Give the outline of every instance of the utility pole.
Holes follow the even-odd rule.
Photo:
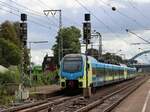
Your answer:
[[[46,16],[50,15],[49,14],[50,12],[52,16],[55,16],[58,11],[59,15],[59,31],[57,32],[60,32],[59,37],[60,38],[58,44],[58,64],[63,56],[63,38],[61,36],[62,22],[62,11],[59,9],[55,9],[57,10],[45,10],[43,11]]]
[[[85,22],[83,24],[83,40],[86,45],[86,53],[85,51],[86,59],[86,88],[83,89],[83,94],[85,98],[89,98],[91,95],[91,88],[89,84],[87,83],[89,83],[88,72],[90,66],[89,66],[88,62],[88,58],[87,54],[88,44],[90,44],[91,34],[91,27],[90,18],[90,14],[85,14],[84,17]]]

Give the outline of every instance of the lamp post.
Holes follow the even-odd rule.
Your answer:
[[[31,44],[39,44],[48,43],[48,41],[30,41],[29,44],[30,53],[29,58],[29,70],[30,82],[30,87],[32,84],[31,78],[32,80],[31,71],[31,46],[32,48]]]

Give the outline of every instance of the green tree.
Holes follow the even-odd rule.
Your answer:
[[[103,60],[106,62],[116,64],[123,63],[123,61],[121,57],[117,55],[110,53],[105,53],[107,54],[103,54]]]
[[[7,21],[3,22],[0,26],[0,38],[4,40],[0,40],[3,44],[4,46],[1,45],[0,48],[0,55],[2,58],[0,60],[1,63],[0,64],[7,66],[12,65],[10,64],[17,65],[18,65],[20,61],[19,57],[21,56],[21,51],[24,52],[21,49],[21,45],[22,43],[20,39],[20,23],[18,22],[14,22]],[[27,67],[29,64],[29,62],[28,49],[24,49],[25,59],[25,63],[24,65],[26,73],[27,71]],[[8,58],[7,53],[10,54],[11,52],[12,57],[16,57],[12,60],[11,61],[11,56],[9,56]],[[9,48],[10,46],[8,45],[11,45],[12,48],[11,49]],[[17,52],[17,53],[15,52],[16,50]],[[5,42],[5,46],[4,44]],[[6,45],[6,49],[5,47]],[[4,53],[5,51],[5,55]],[[7,60],[6,58],[7,56]],[[10,57],[10,61],[9,59]],[[8,49],[10,50],[7,50]],[[17,57],[18,56],[18,59]],[[12,62],[13,61],[15,62]]]
[[[80,43],[79,39],[81,36],[81,31],[77,28],[73,26],[70,27],[62,28],[60,32],[59,30],[57,37],[56,35],[56,43],[53,47],[54,54],[55,60],[55,61],[58,65],[58,52],[59,44],[60,40],[63,40],[63,50],[64,48],[63,52],[63,56],[67,54],[74,53],[80,53]]]
[[[10,42],[12,42],[17,45],[19,45],[20,41],[18,37],[17,36],[17,32],[15,31],[17,31],[13,23],[9,21],[5,21],[5,22],[1,24],[1,26],[0,37],[5,39],[6,40],[10,40]]]
[[[87,50],[88,55],[92,56],[98,60],[98,56],[99,54],[97,49],[94,49],[92,48]]]
[[[16,65],[20,63],[21,57],[21,51],[17,46],[17,44],[16,46],[13,42],[12,44],[9,40],[6,40],[2,38],[0,38],[0,52],[1,50],[0,57],[0,63],[5,66],[8,67],[10,65]]]

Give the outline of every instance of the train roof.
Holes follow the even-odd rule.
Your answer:
[[[80,57],[84,55],[82,54],[68,54],[63,57]]]
[[[88,59],[91,63],[93,67],[104,68],[104,67],[108,69],[121,70],[128,70],[135,71],[136,69],[137,68],[126,67],[128,66],[122,65],[117,65],[105,63],[97,61],[94,57],[90,56],[88,56]],[[63,57],[82,57],[85,61],[86,57],[84,54],[83,54],[68,54],[65,56]]]
[[[108,69],[121,70],[127,70],[134,71],[137,69],[135,68],[128,67],[125,65],[117,65],[105,63],[97,61],[94,57],[88,56],[88,58],[90,61],[93,67],[104,68],[104,67]]]
[[[94,57],[88,56],[88,59],[91,63],[93,67],[104,68],[104,67],[109,69],[113,69],[111,68],[115,69],[119,69],[120,66],[111,64],[109,64],[97,61]]]

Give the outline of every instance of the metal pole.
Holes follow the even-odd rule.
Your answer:
[[[85,42],[86,40],[85,44],[86,42],[86,52],[85,53],[86,61],[85,65],[86,63],[86,86],[83,90],[84,97],[85,97],[89,98],[91,95],[91,87],[88,86],[88,71],[89,67],[88,60],[88,55],[87,57],[88,53],[87,55],[88,44],[90,43],[91,35],[91,27],[90,18],[90,14],[85,14],[84,17],[85,15],[85,19],[83,20],[87,21],[83,23],[83,38]]]
[[[50,11],[52,15],[52,12],[54,12],[53,15],[54,16],[56,12],[59,12],[59,31],[60,33],[59,38],[60,38],[58,42],[58,64],[63,56],[63,38],[62,40],[61,35],[62,21],[62,14],[61,10],[45,10],[43,11],[46,16],[50,15],[49,14]],[[47,13],[46,14],[46,12],[47,12]]]
[[[98,60],[100,60],[101,54],[101,40],[99,35],[99,53]]]
[[[100,33],[99,32],[95,32],[99,35],[99,52],[98,59],[99,61],[102,55],[102,37]]]
[[[93,43],[93,42],[91,42],[91,54],[94,58],[93,48],[94,50]]]
[[[59,24],[60,36],[60,43],[61,55],[59,62],[60,62],[60,61],[63,56],[63,39],[61,35],[62,22],[62,14],[60,9],[59,11]]]
[[[21,43],[22,51],[21,64],[21,82],[23,86],[24,84],[23,79],[25,72],[24,74],[25,67],[24,69],[25,59],[25,48],[27,48],[27,47],[24,43],[24,39],[27,38],[27,35],[23,34],[22,35],[21,40],[22,38]],[[23,25],[22,27],[22,31],[24,31],[26,28],[25,29]],[[27,22],[23,21],[22,20],[22,24]]]
[[[21,87],[20,89],[19,87],[19,92],[20,90],[21,89],[22,90],[23,85],[24,86],[23,78],[24,76],[24,45],[22,43],[21,48],[22,52],[21,63],[21,84],[18,85]],[[20,97],[22,101],[22,92],[21,93],[21,96]]]
[[[88,92],[88,58],[87,54],[88,44],[88,39],[87,37],[86,44],[86,88]]]
[[[30,56],[29,60],[30,58],[29,62],[29,69],[30,81],[30,88],[32,86],[32,82],[31,79],[32,81],[31,72],[31,42],[29,42],[30,55]]]
[[[30,66],[29,64],[29,69],[30,81],[30,86],[32,86],[32,76],[31,69],[32,71],[31,67],[32,69],[31,62],[31,58],[32,58],[31,54],[32,42],[34,44],[47,43],[49,42],[47,41],[30,41],[29,43],[30,55],[29,59],[30,63],[29,61]]]

